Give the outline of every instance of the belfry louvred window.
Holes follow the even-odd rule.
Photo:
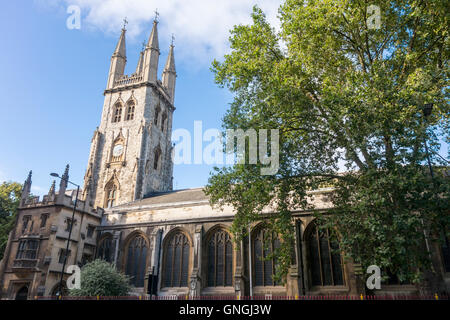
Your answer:
[[[117,103],[114,108],[113,113],[113,117],[112,122],[116,123],[121,121],[122,113],[122,105],[119,103]]]
[[[208,287],[225,286],[232,286],[233,264],[233,249],[232,240],[230,234],[224,230],[220,229],[213,233],[209,239],[207,248],[208,260]]]
[[[182,232],[178,232],[173,235],[168,240],[165,246],[163,277],[163,287],[188,287],[188,282],[189,258],[190,254],[190,244],[188,239]]]
[[[281,284],[274,280],[277,269],[277,261],[272,255],[280,246],[280,241],[278,235],[262,228],[260,228],[254,235],[252,243],[253,243],[253,260],[255,284],[257,286],[276,286]]]
[[[138,287],[144,287],[144,282],[146,266],[147,254],[148,248],[146,240],[142,236],[138,235],[130,241],[127,249],[127,253],[126,274],[130,277],[130,281],[133,286]]]
[[[127,121],[134,120],[135,109],[135,105],[134,102],[130,102],[129,104],[128,102],[127,113],[126,119]]]
[[[314,226],[308,236],[307,242],[309,251],[311,278],[312,286],[336,286],[344,284],[341,256],[339,250],[339,246],[337,242],[330,239],[330,230],[320,230]]]

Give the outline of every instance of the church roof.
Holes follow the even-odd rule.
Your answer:
[[[119,210],[132,209],[136,209],[146,207],[150,207],[171,206],[184,204],[203,203],[209,202],[209,197],[204,193],[203,188],[197,188],[193,189],[186,189],[160,193],[155,193],[146,198],[117,206],[112,208],[114,211]]]

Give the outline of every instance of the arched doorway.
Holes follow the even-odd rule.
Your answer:
[[[17,293],[15,299],[16,300],[27,300],[28,296],[28,286],[23,286]]]

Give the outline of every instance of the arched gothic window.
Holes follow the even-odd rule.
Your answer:
[[[225,286],[232,286],[233,264],[233,247],[230,234],[224,230],[220,229],[213,233],[209,239],[207,248],[208,262],[208,287]]]
[[[159,146],[156,149],[155,147],[154,156],[154,170],[158,170],[161,156],[161,150]]]
[[[161,131],[164,133],[166,126],[167,114],[165,111],[162,116],[161,125]]]
[[[119,103],[117,103],[114,108],[113,119],[114,120],[112,122],[116,123],[121,121],[122,111],[122,105]]]
[[[106,193],[105,206],[106,208],[110,208],[114,206],[116,202],[117,198],[117,187],[115,183],[112,182],[108,184],[106,188]]]
[[[330,233],[328,229],[327,230],[319,231],[317,227],[314,226],[308,236],[307,243],[309,251],[309,256],[311,275],[311,282],[313,286],[332,286],[343,285],[344,281],[341,257],[338,242],[330,240]]]
[[[189,258],[190,254],[190,243],[186,236],[181,232],[177,232],[170,237],[167,242],[165,247],[163,279],[163,287],[188,287]]]
[[[154,121],[155,126],[158,126],[159,115],[161,110],[159,105],[158,105],[155,110],[155,114]]]
[[[109,236],[105,238],[104,238],[99,245],[97,256],[99,258],[108,262],[112,262],[112,238],[113,237]]]
[[[131,277],[131,284],[137,287],[144,287],[144,282],[146,266],[147,251],[148,249],[146,240],[140,235],[130,241],[127,250],[126,274]]]
[[[255,286],[275,286],[280,284],[273,280],[276,273],[276,267],[277,263],[274,258],[269,259],[270,255],[272,255],[275,250],[280,247],[280,241],[277,235],[270,232],[261,227],[254,235],[252,243],[253,245],[253,260],[254,274]]]
[[[127,114],[126,119],[127,121],[135,119],[134,118],[135,110],[135,106],[134,102],[130,102],[128,103]]]

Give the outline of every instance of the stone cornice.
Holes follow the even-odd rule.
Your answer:
[[[151,87],[155,89],[158,93],[164,100],[165,102],[170,108],[172,112],[176,110],[175,106],[172,103],[167,96],[167,93],[157,84],[147,81],[146,82],[142,82],[126,85],[115,87],[110,89],[106,89],[104,92],[104,96],[105,95],[109,93],[115,93],[125,91],[132,89],[136,89],[142,87]]]
[[[132,229],[141,227],[156,226],[170,225],[187,224],[194,224],[216,222],[214,223],[225,222],[232,222],[235,216],[236,215],[229,215],[227,216],[214,217],[214,216],[198,218],[190,218],[174,220],[165,220],[148,222],[132,223],[121,224],[113,225],[108,225],[99,226],[95,229],[99,231],[104,231],[118,229]],[[323,209],[319,210],[306,210],[292,211],[292,218],[310,216],[315,212],[318,211],[323,213],[327,211],[327,209]],[[274,212],[263,213],[262,217],[266,216],[270,216]]]

